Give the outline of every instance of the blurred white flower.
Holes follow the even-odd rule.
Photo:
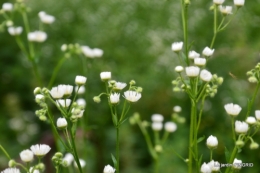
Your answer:
[[[13,9],[13,4],[11,3],[4,3],[2,6],[2,10],[5,11],[12,11]]]
[[[63,159],[63,162],[66,162],[66,166],[70,166],[74,160],[74,158],[72,154],[71,153],[67,153]]]
[[[189,54],[188,55],[189,59],[193,59],[201,57],[200,56],[200,54],[194,51],[189,51]]]
[[[166,122],[164,126],[165,130],[165,131],[170,132],[175,132],[177,129],[177,125],[173,122]]]
[[[213,149],[217,147],[218,145],[218,141],[216,137],[211,135],[207,138],[206,144],[209,149]]]
[[[256,121],[255,117],[250,117],[252,116],[248,117],[247,118],[245,122],[251,125],[256,123]]]
[[[177,105],[173,107],[173,111],[177,113],[181,112],[182,110],[183,109],[179,106]]]
[[[227,113],[228,114],[232,116],[237,116],[240,112],[242,108],[238,105],[237,104],[229,103],[230,104],[226,104],[224,107]]]
[[[73,86],[71,85],[58,85],[58,90],[64,91],[64,96],[68,96],[72,94],[73,90]]]
[[[110,102],[113,104],[117,104],[119,102],[120,98],[120,93],[114,93],[110,95]]]
[[[81,106],[85,107],[87,103],[86,103],[85,99],[81,98],[77,99],[76,101],[79,106]]]
[[[28,150],[24,150],[20,153],[20,157],[23,162],[31,162],[33,159],[34,155],[32,151],[27,149]]]
[[[223,4],[224,0],[213,0],[213,3],[219,5]]]
[[[224,15],[232,14],[232,6],[224,6],[220,5],[219,8],[221,13]]]
[[[137,102],[141,97],[141,93],[139,93],[135,91],[128,91],[124,92],[124,95],[125,99],[131,102]]]
[[[38,13],[38,15],[41,21],[42,22],[46,24],[51,24],[55,21],[55,17],[48,14],[43,11],[42,11]]]
[[[197,77],[199,75],[200,69],[199,67],[194,66],[190,66],[185,68],[186,74],[188,77]]]
[[[61,47],[61,49],[64,53],[66,51],[68,47],[67,44],[63,44]]]
[[[29,41],[34,42],[44,42],[47,38],[47,34],[45,32],[41,31],[36,31],[28,33],[28,36],[27,37]]]
[[[172,50],[175,52],[180,52],[178,51],[182,50],[183,44],[183,42],[175,42],[173,43],[172,44]]]
[[[238,7],[244,6],[245,0],[234,0],[234,5]]]
[[[20,170],[16,168],[8,168],[4,170],[0,173],[20,173]]]
[[[246,122],[236,121],[235,124],[235,131],[238,133],[247,133],[247,132],[249,128],[248,124]]]
[[[208,57],[213,55],[214,51],[214,49],[209,49],[211,48],[208,47],[204,48],[204,49],[202,53],[203,55]]]
[[[75,92],[78,92],[78,94],[84,94],[85,92],[85,86],[81,85],[83,86],[78,87],[80,86],[76,86],[75,88]]]
[[[35,154],[33,155],[39,156],[43,156],[47,154],[51,149],[48,145],[44,144],[35,144],[37,145],[33,145],[30,147],[31,151]]]
[[[111,79],[111,72],[101,72],[100,75],[100,77],[102,81],[106,81]]]
[[[175,69],[175,71],[179,73],[183,71],[183,67],[181,66],[176,66]]]
[[[103,53],[103,50],[98,48],[91,49],[89,46],[81,46],[81,50],[84,55],[89,58],[98,58],[102,57]]]
[[[23,29],[22,27],[14,27],[10,26],[9,28],[8,26],[8,31],[10,35],[15,36],[20,35],[22,33]]]
[[[152,126],[151,126],[154,131],[158,131],[162,130],[163,126],[162,122],[152,122]]]
[[[204,162],[201,167],[200,171],[202,172],[200,173],[211,173],[211,169],[209,165]]]
[[[212,74],[208,71],[204,69],[203,69],[200,74],[200,79],[206,82],[207,82],[211,81],[212,77]]]
[[[98,48],[93,48],[95,49],[92,49],[94,57],[98,57],[96,58],[102,57],[103,53],[103,50]]]
[[[198,57],[194,59],[194,64],[198,66],[204,66],[206,63],[206,59],[204,58],[200,58]]]
[[[242,160],[238,160],[236,157],[233,162],[233,168],[236,169],[241,169],[242,167]]]
[[[260,120],[260,110],[256,110],[255,112],[255,116],[257,120]]]
[[[32,168],[34,167],[30,167],[29,171],[31,172],[29,173],[39,173],[41,172],[37,169]]]
[[[85,167],[86,163],[83,159],[79,159],[79,160],[81,167],[81,168]],[[77,169],[78,167],[76,161],[74,161],[74,165]]]
[[[58,87],[53,87],[50,92],[51,96],[55,99],[59,99],[62,98],[65,92],[63,89],[64,88]]]
[[[154,122],[161,122],[165,119],[164,118],[161,114],[154,114],[151,116],[151,120]]]
[[[58,128],[62,129],[67,127],[67,123],[68,124],[66,119],[64,118],[58,118],[56,124]]]
[[[86,83],[87,79],[86,77],[82,76],[78,76],[80,75],[76,76],[75,81],[76,84],[79,85],[84,85]]]
[[[71,99],[60,99],[58,100],[57,101],[58,105],[62,106],[64,108],[68,108],[69,107],[71,103]]]
[[[118,82],[116,82],[114,88],[116,90],[120,90],[124,89],[127,85],[126,83]]]
[[[110,165],[106,165],[104,168],[103,173],[115,173],[116,169],[115,169],[111,166]]]
[[[207,164],[210,168],[212,172],[219,172],[220,168],[220,163],[216,161],[213,160],[208,163]]]

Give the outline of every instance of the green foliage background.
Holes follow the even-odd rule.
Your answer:
[[[103,49],[105,53],[101,59],[88,59],[86,66],[83,66],[80,58],[75,56],[66,60],[59,73],[55,84],[73,84],[75,76],[83,74],[87,70],[87,80],[88,93],[86,93],[88,104],[88,122],[91,127],[87,135],[87,143],[78,143],[79,147],[88,151],[80,156],[86,160],[88,172],[101,172],[105,164],[112,164],[109,154],[114,153],[115,137],[108,106],[104,98],[100,104],[93,103],[92,98],[105,89],[99,77],[99,73],[103,71],[111,71],[114,79],[125,82],[133,79],[144,89],[141,100],[133,105],[131,115],[135,112],[139,112],[144,120],[149,120],[151,115],[155,113],[163,114],[166,120],[170,120],[173,106],[181,105],[183,110],[181,115],[187,118],[187,123],[179,125],[177,130],[171,137],[164,149],[160,163],[160,172],[169,173],[175,172],[182,173],[186,172],[186,164],[173,153],[172,148],[187,158],[189,109],[190,105],[188,98],[184,93],[172,93],[171,81],[177,76],[173,69],[178,63],[178,58],[171,50],[170,46],[172,42],[183,40],[180,17],[180,2],[173,0],[67,0],[60,1],[43,0],[27,0],[26,4],[31,7],[30,18],[31,28],[37,29],[39,24],[38,11],[44,11],[57,17],[55,23],[45,28],[48,35],[48,41],[38,45],[40,60],[40,73],[44,76],[45,86],[49,80],[57,63],[62,56],[60,48],[62,44],[77,43]],[[215,98],[208,99],[204,113],[200,135],[207,137],[211,134],[218,137],[219,146],[215,153],[215,160],[225,163],[224,146],[231,150],[232,144],[230,121],[223,108],[224,104],[231,102],[237,103],[243,107],[239,120],[246,111],[247,100],[252,94],[255,85],[247,83],[246,73],[259,61],[260,15],[259,0],[254,1],[248,1],[225,31],[219,34],[216,41],[214,56],[207,66],[210,71],[224,77],[224,82]],[[7,148],[13,158],[19,158],[19,152],[33,144],[43,142],[52,143],[50,127],[38,120],[34,113],[38,108],[34,101],[33,89],[37,86],[29,64],[22,55],[12,36],[11,37],[4,28],[0,34],[0,96],[0,143]],[[147,173],[152,172],[152,161],[149,155],[143,136],[137,126],[130,126],[128,122],[123,125],[121,146],[122,168],[123,173]],[[189,40],[194,42],[193,49],[200,53],[210,43],[213,33],[213,14],[209,9],[211,1],[203,0],[199,1],[191,1],[189,27]],[[253,151],[247,147],[237,156],[244,161],[254,163],[254,168],[244,168],[241,172],[257,173],[260,169],[259,164],[260,154],[259,150]],[[200,150],[203,154],[203,161],[209,162],[209,151],[203,141],[200,146]],[[9,123],[13,117],[26,124],[15,130],[10,128],[10,124],[17,127],[19,124]],[[7,161],[1,153],[0,158],[0,170],[7,166]],[[254,109],[260,109],[259,99],[257,99]],[[18,15],[16,25],[23,24]],[[230,0],[226,0],[225,4],[230,5],[234,3]],[[21,134],[27,135],[27,140],[22,140]],[[260,143],[259,133],[255,142]],[[235,79],[230,74],[236,75]],[[28,132],[36,132],[28,135]]]

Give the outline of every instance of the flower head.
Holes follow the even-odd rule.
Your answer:
[[[167,132],[175,132],[177,129],[177,125],[173,122],[166,122],[164,126],[164,127]]]
[[[4,170],[0,173],[20,173],[20,170],[16,168],[8,168]]]
[[[58,118],[56,123],[58,128],[62,129],[67,127],[67,123],[68,124],[66,119],[64,118]]]
[[[198,66],[204,66],[206,64],[206,60],[207,59],[203,58],[196,57],[194,60],[194,64]]]
[[[208,163],[207,164],[211,169],[212,172],[219,172],[220,168],[220,163],[216,161],[212,160]]]
[[[200,56],[200,54],[194,51],[190,51],[188,55],[189,59],[193,59],[201,57]]]
[[[116,82],[114,88],[112,89],[120,91],[121,90],[125,88],[127,84],[125,83],[120,82]]]
[[[233,168],[236,169],[241,169],[242,165],[242,160],[238,160],[236,157],[233,162]]]
[[[100,58],[101,56],[102,58],[103,53],[104,53],[102,49],[96,48],[92,49],[92,50],[94,57]]]
[[[111,72],[101,72],[100,75],[100,77],[102,81],[106,81],[111,79]]]
[[[23,29],[22,27],[16,27],[10,26],[9,28],[8,26],[8,31],[10,35],[15,36],[20,35],[22,33]]]
[[[225,15],[232,14],[232,6],[224,6],[220,5],[219,8],[222,14]]]
[[[81,98],[77,99],[76,101],[79,106],[81,106],[85,107],[86,105],[87,104],[85,99]]]
[[[141,93],[139,93],[135,91],[129,91],[131,90],[124,92],[124,95],[125,99],[131,102],[137,102],[141,97]]]
[[[204,48],[204,49],[202,53],[203,55],[208,57],[213,55],[214,51],[214,49],[209,49],[211,48],[208,47]]]
[[[71,103],[71,99],[59,99],[58,101],[57,99],[57,104],[63,107],[64,108],[68,108],[69,107]]]
[[[69,85],[58,85],[58,90],[64,91],[64,96],[70,96],[73,91],[73,86]]]
[[[41,21],[42,22],[46,24],[51,24],[55,21],[55,17],[47,14],[43,11],[42,11],[38,13],[38,15]]]
[[[117,104],[119,102],[120,98],[120,93],[114,93],[110,95],[110,102],[113,104]]]
[[[33,160],[33,156],[34,156],[32,151],[27,149],[28,150],[24,150],[20,153],[20,157],[23,162],[31,162]]]
[[[211,81],[212,77],[212,74],[208,71],[204,69],[203,69],[200,74],[201,81],[202,80],[206,82],[207,82]]]
[[[176,66],[175,69],[175,71],[179,73],[183,71],[183,67],[181,66]]]
[[[244,6],[245,0],[234,0],[234,5],[238,7]]]
[[[172,45],[172,49],[174,52],[178,52],[182,49],[183,45],[183,42],[174,42]]]
[[[218,145],[218,141],[216,137],[211,135],[210,135],[207,139],[206,143],[209,149],[213,149],[217,147]]]
[[[41,31],[36,31],[28,33],[28,36],[27,37],[29,41],[34,42],[44,42],[47,38],[47,34],[45,32]]]
[[[247,117],[246,122],[247,123],[251,125],[256,123],[256,118],[254,117],[249,116],[251,117]]]
[[[78,94],[84,94],[85,92],[85,86],[81,85],[83,86],[78,87],[80,86],[76,86],[75,88],[75,92],[78,92]]]
[[[152,122],[152,128],[154,131],[158,131],[162,130],[163,126],[162,122]]]
[[[89,46],[81,46],[81,50],[83,54],[87,57],[92,58],[97,58],[102,57],[103,53],[103,50],[98,48],[91,49]]]
[[[4,3],[2,6],[2,10],[5,11],[12,11],[13,9],[13,4],[11,3]]]
[[[59,87],[53,87],[50,92],[51,96],[55,99],[59,99],[63,97],[65,92],[64,89],[65,88]]]
[[[86,163],[87,162],[82,159],[79,159],[80,164],[81,168],[85,167]],[[76,162],[77,161],[74,161],[74,165],[77,169],[78,167],[78,166]]]
[[[201,173],[211,173],[211,169],[209,165],[208,164],[204,162],[201,167],[201,170],[200,168]]]
[[[200,69],[199,67],[194,66],[190,66],[185,68],[186,74],[188,77],[197,77],[199,75]]]
[[[223,4],[224,0],[213,0],[213,3],[217,5],[219,5]]]
[[[44,144],[35,144],[37,145],[32,145],[30,148],[34,154],[34,155],[39,156],[43,156],[47,154],[51,149],[48,145]]]
[[[86,77],[82,76],[76,76],[75,81],[76,84],[79,85],[84,85],[86,83],[87,79]]]
[[[237,116],[240,112],[242,108],[238,105],[237,104],[229,103],[230,104],[226,104],[224,107],[227,113],[232,116]]]
[[[256,110],[255,112],[255,116],[257,120],[260,120],[260,110]]]
[[[104,168],[103,173],[115,173],[116,169],[115,169],[111,166],[110,165],[106,165]]]
[[[165,119],[164,118],[161,114],[153,114],[151,118],[152,121],[155,122],[161,122]]]
[[[236,121],[235,124],[235,131],[238,133],[247,133],[247,132],[249,128],[248,124],[246,122]]]
[[[74,160],[74,158],[72,154],[71,153],[67,153],[63,159],[63,164],[64,162],[65,166],[70,166]]]
[[[32,168],[34,167],[30,167],[29,171],[30,169],[30,173],[39,173],[41,172],[37,169]]]

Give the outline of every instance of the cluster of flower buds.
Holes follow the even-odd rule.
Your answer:
[[[255,67],[255,68],[247,72],[248,80],[250,83],[259,83],[260,79],[260,63],[258,63]]]
[[[231,14],[232,14],[232,8],[234,7],[230,6],[223,6],[223,4],[225,0],[213,0],[213,4],[215,4],[209,9],[214,9],[214,5],[219,8],[219,10],[223,15],[224,16]],[[240,7],[244,6],[245,0],[234,0],[234,5],[239,9]]]
[[[182,108],[181,107],[177,105],[178,106],[174,106],[173,109],[172,117],[173,121],[181,124],[185,123],[186,121],[185,117],[179,115],[182,110]]]

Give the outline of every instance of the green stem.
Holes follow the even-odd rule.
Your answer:
[[[186,62],[189,67],[188,51],[188,5],[184,3],[186,2],[183,0],[182,1],[182,16],[183,30],[184,40],[185,50]]]
[[[0,148],[2,151],[6,156],[10,161],[11,159],[11,158],[7,152],[2,146],[1,144],[0,147]]]
[[[35,61],[36,60],[33,60],[31,61],[33,66],[33,70],[37,80],[38,80],[38,84],[41,86],[43,86],[43,85],[39,72],[37,65]]]
[[[158,163],[158,159],[154,159],[154,173],[158,173],[158,167],[159,169]]]
[[[120,156],[119,155],[119,136],[120,124],[116,129],[116,160],[117,158],[116,172],[119,173],[120,172],[119,169]]]
[[[239,149],[235,146],[232,152],[231,156],[229,160],[229,163],[232,164],[237,154],[238,150]],[[230,169],[233,167],[228,167],[225,171],[225,173],[230,173]]]
[[[231,128],[232,126],[232,135],[234,142],[235,144],[236,142],[236,138],[235,129],[235,125],[234,121],[235,121],[234,117],[231,117],[231,121],[232,125]]]
[[[217,15],[218,5],[214,4],[214,30],[213,28],[214,33],[211,43],[210,47],[212,50],[217,34],[218,30],[217,32]]]
[[[55,80],[60,69],[66,58],[64,57],[60,59],[54,70],[50,80],[47,88],[48,88],[52,87]]]
[[[253,95],[252,99],[249,101],[248,106],[248,107],[245,119],[250,115],[252,109],[253,103],[254,103],[258,92],[260,87],[260,82],[258,82]]]
[[[210,149],[210,162],[212,160],[213,156],[213,151],[214,150]]]
[[[202,99],[201,104],[199,115],[197,127],[197,131],[198,131],[200,126],[202,114],[204,106],[205,101],[205,97],[206,97],[205,95]]]

